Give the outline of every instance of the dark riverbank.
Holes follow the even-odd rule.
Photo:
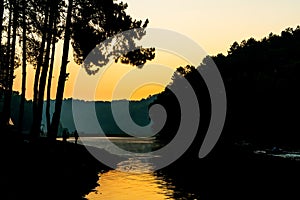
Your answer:
[[[223,145],[219,144],[205,159],[197,159],[197,152],[192,149],[187,152],[184,156],[171,165],[154,173],[162,180],[166,180],[167,184],[171,186],[170,190],[174,191],[173,199],[271,199],[292,199],[299,197],[298,186],[297,182],[300,178],[300,162],[295,160],[273,157],[262,154],[254,154],[252,150],[243,146]],[[1,163],[2,167],[0,183],[1,195],[1,199],[82,199],[95,188],[99,182],[99,173],[109,169],[96,160],[83,146],[70,143],[65,143],[58,141],[51,144],[47,140],[41,139],[34,143],[29,143],[14,139],[9,139],[5,138],[1,147]],[[134,193],[137,191],[133,190],[130,192]]]
[[[2,141],[1,150],[1,180],[0,178],[1,199],[73,199],[81,199],[93,189],[97,186],[98,174],[103,170],[109,169],[100,163],[88,152],[84,146],[60,142],[50,143],[43,138],[34,143],[28,143],[21,140],[17,140],[10,138],[6,138]]]
[[[166,168],[157,173],[165,175],[166,179],[171,178],[173,183],[178,191],[183,191],[187,196],[193,194],[193,199],[202,199],[206,200],[213,199],[299,199],[300,161],[277,157],[274,157],[261,154],[255,154],[248,149],[238,146],[220,146],[215,148],[211,154],[202,160],[187,155],[182,157],[174,163]],[[178,198],[181,198],[182,194],[178,193]],[[175,193],[175,200],[177,198]]]

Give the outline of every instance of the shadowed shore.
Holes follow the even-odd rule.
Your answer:
[[[190,194],[194,194],[193,198],[198,199],[266,199],[275,198],[290,199],[299,196],[297,180],[298,182],[300,178],[300,161],[274,157],[261,154],[254,154],[252,150],[239,146],[234,146],[224,145],[221,143],[205,158],[200,160],[197,156],[198,151],[196,147],[190,149],[179,159],[174,163],[167,167],[154,173],[171,182],[176,187],[174,191],[180,191],[180,193],[174,193],[174,199],[179,199],[186,194],[186,198]],[[3,139],[1,147],[1,177],[0,181],[1,199],[70,199],[74,200],[78,199],[82,199],[96,187],[99,179],[99,173],[110,169],[98,161],[88,152],[84,146],[71,143],[66,143],[59,141],[52,143],[45,139],[40,139],[34,143],[30,143],[10,137]],[[103,151],[98,149],[95,151]]]
[[[298,199],[300,195],[299,191],[300,169],[300,161],[271,156],[260,154],[255,154],[247,148],[236,146],[229,146],[217,145],[215,149],[205,159],[197,159],[196,155],[186,154],[174,163],[166,168],[163,169],[158,173],[165,174],[167,178],[171,177],[174,185],[176,185],[177,189],[183,191],[188,194],[196,194],[196,199],[284,199]]]
[[[1,194],[1,199],[75,199],[84,199],[84,196],[97,186],[98,174],[104,170],[108,170],[108,168],[95,159],[86,149],[84,146],[70,143],[66,143],[58,141],[51,143],[45,139],[41,139],[32,144],[22,140],[16,140],[9,137],[1,142],[1,177],[0,182]]]

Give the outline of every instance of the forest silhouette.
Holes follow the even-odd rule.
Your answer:
[[[54,1],[42,0],[38,1],[26,0],[20,0],[4,1],[0,1],[1,11],[1,52],[0,50],[1,61],[0,80],[1,98],[3,94],[3,105],[1,109],[1,122],[0,126],[4,131],[8,128],[11,112],[11,102],[13,91],[14,70],[18,67],[22,65],[22,85],[19,121],[18,126],[19,133],[23,129],[24,107],[26,87],[26,73],[27,61],[36,68],[35,74],[33,91],[34,91],[32,107],[33,119],[31,131],[31,137],[33,140],[39,137],[43,111],[43,107],[45,96],[47,99],[46,112],[48,138],[56,139],[60,120],[62,103],[66,80],[68,79],[67,66],[69,62],[69,55],[70,43],[74,51],[74,61],[78,64],[82,64],[89,75],[94,74],[112,58],[123,63],[130,64],[136,66],[142,67],[147,60],[151,60],[155,57],[154,48],[145,48],[136,46],[135,41],[141,39],[145,34],[144,30],[150,21],[135,20],[125,12],[128,5],[123,3],[117,3],[114,1],[75,0],[65,1]],[[62,39],[64,43],[61,58],[61,63],[55,101],[55,110],[51,119],[50,108],[50,94],[52,82],[54,62],[58,58],[55,53],[56,51],[56,43]],[[123,37],[121,41],[114,44],[114,50],[110,52],[100,47],[96,48],[99,43],[117,34],[130,29],[134,29],[131,36],[127,37]],[[98,61],[83,62],[87,56],[92,50],[97,51]],[[123,54],[125,48],[126,49],[136,47],[136,51]],[[21,52],[16,52],[17,42],[20,41]]]
[[[206,57],[198,67],[188,66],[179,67],[174,74],[172,83],[158,97],[151,105],[160,104],[164,106],[168,116],[164,128],[157,134],[159,138],[167,144],[174,138],[178,130],[181,118],[180,104],[172,92],[183,79],[187,79],[193,88],[198,98],[200,110],[200,119],[198,133],[190,148],[174,163],[160,172],[172,178],[173,182],[180,188],[191,193],[201,193],[201,199],[292,199],[299,196],[297,190],[298,184],[294,184],[300,179],[299,166],[299,160],[279,157],[286,152],[299,152],[299,145],[300,137],[298,129],[299,97],[297,93],[299,89],[300,45],[300,25],[296,29],[288,28],[279,35],[271,34],[259,41],[251,38],[240,43],[235,42],[230,48],[227,55],[220,54],[211,58]],[[211,112],[211,101],[208,89],[198,70],[207,65],[213,58],[223,78],[227,95],[227,115],[225,125],[221,136],[214,148],[203,160],[197,158],[210,122]]]
[[[237,143],[247,142],[256,145],[272,146],[299,147],[300,134],[297,131],[297,113],[299,113],[299,95],[297,94],[299,89],[300,48],[300,25],[296,29],[288,28],[277,35],[270,33],[269,36],[258,41],[253,38],[247,40],[243,40],[240,44],[235,42],[231,45],[227,55],[220,54],[211,57],[221,73],[226,89],[228,103],[226,122],[219,144],[231,145]],[[172,91],[183,77],[189,81],[193,88],[198,98],[201,114],[197,140],[199,149],[209,125],[211,113],[210,97],[206,84],[197,69],[200,69],[206,65],[210,58],[206,57],[198,67],[190,66],[178,67],[173,76],[173,80],[163,93],[159,94],[156,101],[152,104],[162,104],[166,109],[168,113],[167,123],[158,135],[161,139],[169,141],[176,135],[180,121],[180,105]]]

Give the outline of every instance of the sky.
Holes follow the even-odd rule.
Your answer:
[[[148,27],[152,28],[167,29],[178,33],[184,35],[194,41],[204,49],[208,55],[216,55],[220,53],[226,54],[231,44],[236,41],[240,42],[251,37],[258,39],[268,36],[271,32],[278,34],[288,27],[294,28],[300,24],[300,0],[183,0],[124,0],[128,5],[127,13],[135,19],[139,19],[144,20],[149,19],[150,22]],[[121,64],[113,64],[102,69],[100,73],[92,77],[85,74],[81,67],[72,62],[72,53],[70,50],[68,70],[70,77],[66,83],[65,98],[73,97],[78,99],[93,100],[132,99],[137,100],[162,91],[167,84],[170,83],[173,72],[177,67],[186,65],[191,63],[178,55],[175,55],[169,52],[157,51],[155,60],[148,63],[141,69],[139,69]],[[53,80],[53,85],[50,98],[55,99],[56,88],[61,58],[62,43],[60,42],[57,54]],[[26,99],[32,99],[32,93],[34,72],[33,68],[29,65],[28,73]],[[21,67],[15,71],[16,77],[14,85],[14,89],[20,91],[21,85]],[[159,80],[144,84],[134,81],[144,79],[151,80],[152,77]],[[77,87],[79,78],[82,73],[85,78],[83,84]],[[169,67],[171,70],[167,72],[162,72],[157,66]],[[123,76],[130,77],[123,81]],[[90,91],[94,87],[92,96]],[[118,90],[114,91],[117,85]],[[96,81],[97,85],[93,85]]]
[[[127,11],[134,17],[141,19],[149,18],[150,22],[149,27],[164,28],[179,32],[193,39],[206,50],[209,55],[215,55],[219,53],[226,53],[232,43],[236,41],[240,42],[244,39],[252,37],[260,39],[266,36],[271,32],[275,33],[279,33],[287,27],[295,27],[300,24],[300,0],[150,0],[126,0],[129,6]]]

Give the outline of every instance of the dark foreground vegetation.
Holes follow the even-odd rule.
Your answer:
[[[1,142],[1,176],[0,183],[1,199],[73,199],[84,199],[84,196],[93,190],[97,185],[98,175],[101,171],[109,169],[97,160],[88,152],[84,146],[61,142],[50,142],[44,139],[41,139],[32,143],[26,142],[10,137]]]

